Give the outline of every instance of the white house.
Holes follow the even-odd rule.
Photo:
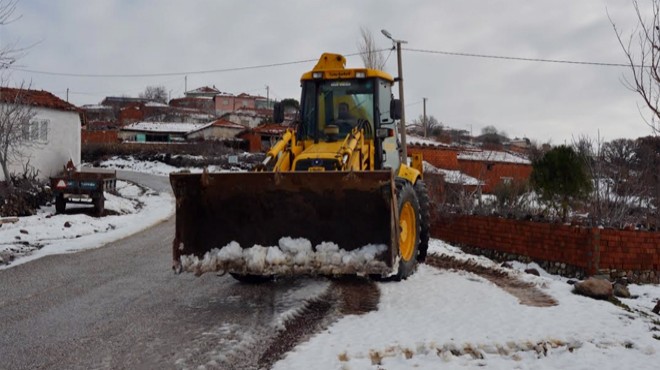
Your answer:
[[[248,127],[234,123],[224,119],[219,119],[212,122],[212,123],[191,131],[186,134],[186,138],[189,140],[221,140],[234,139],[240,133],[246,130]]]
[[[16,159],[9,158],[8,167],[10,173],[22,173],[24,167],[29,161],[29,165],[32,169],[37,170],[40,178],[45,178],[56,175],[61,171],[69,159],[79,166],[81,158],[81,120],[78,108],[46,91],[6,88],[2,87],[0,91],[0,105],[4,108],[16,104],[30,106],[34,115],[29,124],[22,129],[23,138],[30,141],[30,145],[25,146],[22,150],[23,155]],[[4,181],[4,174],[0,170],[0,181]]]
[[[227,121],[245,126],[248,128],[255,128],[264,121],[264,117],[251,111],[237,111],[233,112],[224,114],[221,118]]]

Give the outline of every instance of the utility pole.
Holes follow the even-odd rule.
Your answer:
[[[270,107],[269,98],[269,87],[270,86],[266,85],[267,99],[267,103],[266,107],[268,108]]]
[[[67,88],[66,91],[66,101],[69,102],[69,88]]]
[[[187,76],[188,75],[184,76],[184,96],[185,94],[188,90],[187,89]]]
[[[399,84],[399,96],[401,107],[400,127],[400,131],[402,147],[402,162],[407,165],[407,152],[406,137],[405,114],[405,104],[404,99],[403,78],[402,68],[401,45],[403,43],[407,43],[407,41],[399,40],[395,40],[392,36],[388,31],[384,29],[380,31],[396,45],[397,53],[398,75],[397,79]]]
[[[428,128],[426,110],[426,102],[427,98],[423,98],[423,127],[424,137],[427,138],[428,136]]]

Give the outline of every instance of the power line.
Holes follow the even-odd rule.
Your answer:
[[[127,78],[150,77],[183,76],[187,75],[206,74],[230,72],[277,67],[318,61],[318,57],[313,59],[309,59],[287,62],[248,66],[226,68],[222,69],[190,71],[137,74],[86,74],[76,73],[58,72],[38,70],[15,67],[9,67],[10,69],[27,73],[69,77],[98,78]],[[358,51],[358,53],[342,54],[346,57],[364,54]],[[377,51],[390,50],[388,49],[382,49]]]
[[[96,78],[126,78],[149,77],[181,76],[188,75],[205,74],[229,72],[254,69],[267,68],[288,65],[311,62],[316,60],[305,60],[261,65],[237,67],[221,69],[177,72],[154,73],[142,74],[84,74],[36,70],[21,68],[16,68],[10,67],[11,69],[28,73],[58,76],[73,77]]]
[[[409,48],[404,48],[403,50],[422,53],[437,54],[456,56],[481,58],[509,60],[534,62],[557,63],[583,65],[603,66],[610,67],[630,67],[630,64],[616,63],[597,62],[581,61],[561,60],[537,58],[532,58],[508,56],[494,55],[470,53],[445,51]],[[642,66],[635,65],[635,67],[640,67]]]
[[[90,78],[135,78],[156,77],[179,76],[221,73],[260,69],[270,68],[291,65],[314,62],[318,60],[317,58],[309,59],[277,63],[206,70],[172,72],[133,74],[93,74],[58,72],[32,69],[13,66],[9,67],[10,69],[27,73],[56,76]],[[475,53],[457,52],[438,50],[407,48],[403,48],[403,50],[420,53],[467,57],[504,60],[567,64],[612,67],[631,67],[631,64],[584,61],[565,60],[495,55]],[[346,57],[360,55],[368,52],[354,52],[356,53],[342,54]],[[377,49],[376,52],[391,51],[391,48]],[[632,65],[635,67],[644,67],[639,65]]]

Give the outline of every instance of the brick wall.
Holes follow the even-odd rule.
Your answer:
[[[145,116],[145,112],[144,111],[143,106],[132,106],[124,108],[120,111],[119,116],[119,120],[122,124],[126,124],[140,121],[144,120]]]
[[[660,271],[660,232],[650,232],[626,230],[619,230],[603,229],[598,231],[600,250],[600,266],[613,269],[622,270],[651,270]]]
[[[482,190],[485,193],[492,193],[496,185],[507,179],[514,181],[525,181],[529,179],[532,171],[532,166],[528,164],[523,164],[499,162],[495,162],[489,163],[481,161],[465,160],[459,160],[459,170],[464,173],[474,178],[480,179],[484,182],[484,186]]]
[[[99,143],[114,143],[118,142],[118,132],[115,130],[97,130],[91,131],[85,130],[81,130],[81,140],[82,144]]]
[[[459,170],[459,166],[457,158],[458,153],[456,149],[439,147],[434,147],[420,146],[416,145],[408,148],[409,155],[421,153],[423,155],[423,159],[427,162],[438,168],[450,170]]]
[[[483,254],[522,256],[545,265],[568,267],[587,275],[608,274],[613,278],[627,276],[631,281],[660,283],[660,232],[651,232],[589,228],[558,224],[531,222],[479,216],[456,216],[458,217],[438,219],[432,224],[431,231],[432,236],[455,244],[486,252],[494,252]]]

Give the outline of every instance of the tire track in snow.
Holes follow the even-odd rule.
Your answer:
[[[492,282],[505,291],[519,299],[520,304],[536,307],[548,307],[557,305],[558,303],[553,297],[547,294],[531,283],[522,281],[510,275],[505,271],[498,270],[480,265],[471,260],[463,261],[447,255],[442,255],[432,254],[427,257],[426,263],[429,265],[439,269],[450,269],[461,270],[476,274]]]
[[[285,328],[273,338],[270,345],[261,356],[258,362],[259,368],[269,368],[297,345],[309,339],[312,335],[325,329],[345,315],[360,315],[377,309],[380,296],[380,291],[375,283],[369,280],[354,278],[342,278],[334,281],[325,293],[314,300],[310,300],[296,316],[285,323]]]

